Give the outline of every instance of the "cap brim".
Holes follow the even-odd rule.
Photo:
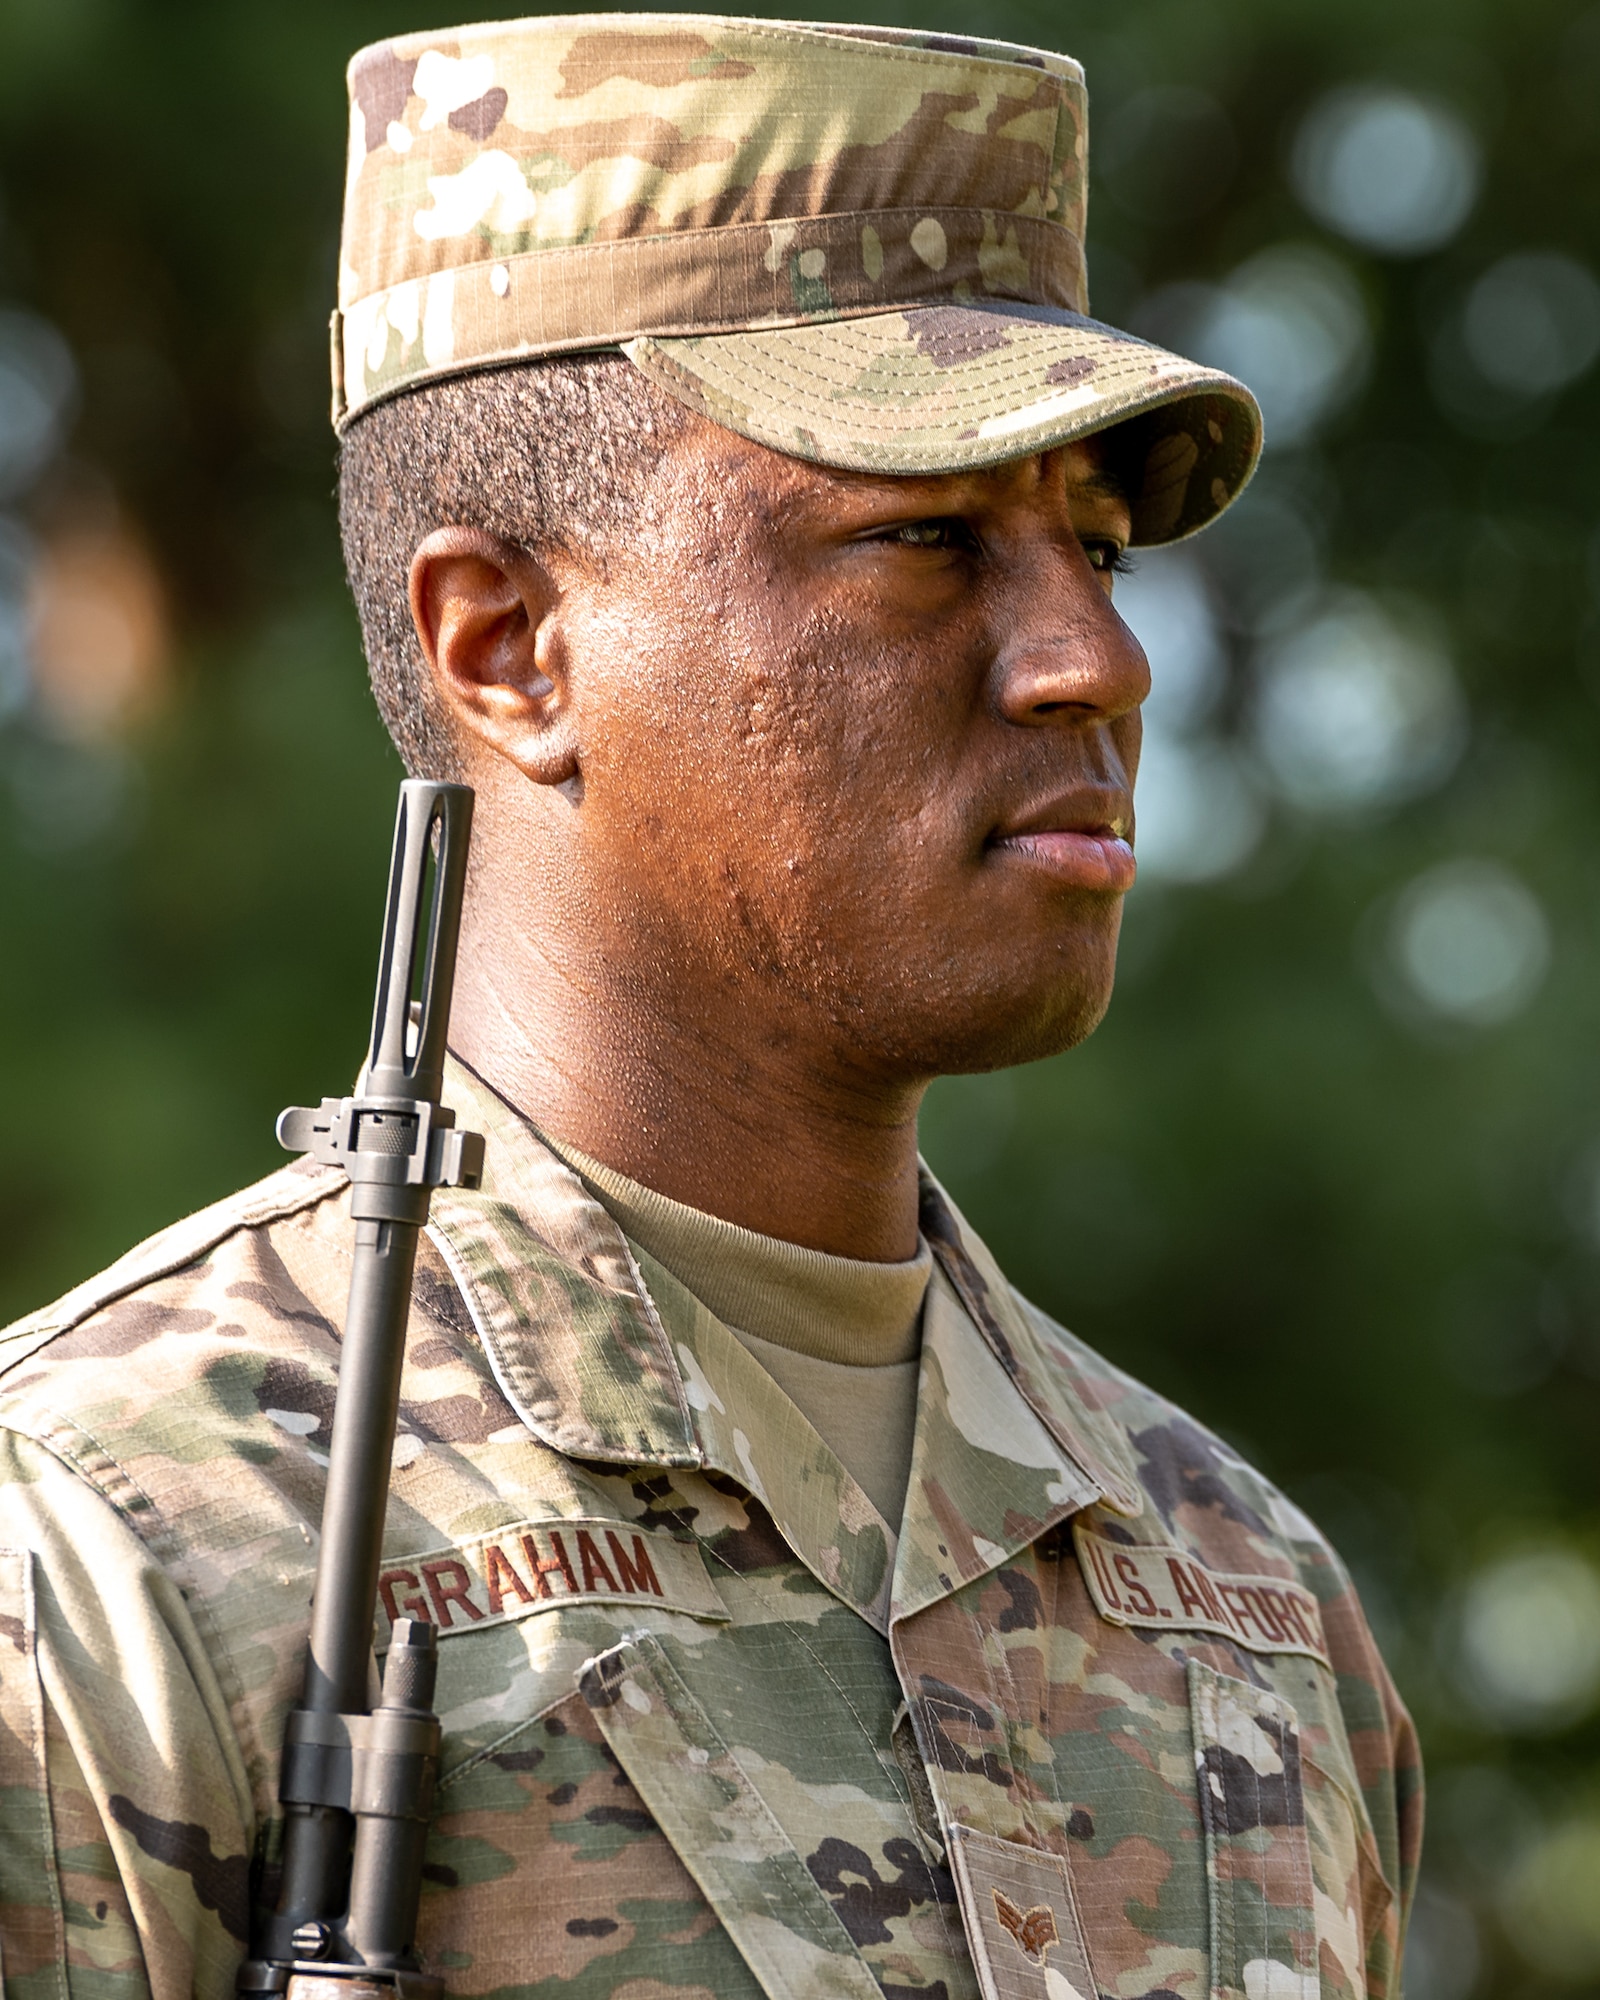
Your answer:
[[[843,469],[906,475],[949,473],[991,465],[1113,429],[1116,466],[1128,486],[1136,545],[1176,541],[1208,524],[1240,493],[1262,448],[1260,408],[1241,382],[1062,308],[943,304],[751,332],[629,340],[623,348],[642,373],[717,424],[792,456]]]

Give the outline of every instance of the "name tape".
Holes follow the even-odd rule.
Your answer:
[[[1143,1628],[1175,1627],[1215,1632],[1256,1653],[1302,1653],[1331,1668],[1319,1606],[1313,1594],[1298,1584],[1278,1576],[1213,1572],[1190,1553],[1163,1545],[1121,1544],[1077,1525],[1074,1531],[1082,1572],[1098,1612],[1110,1623]]]
[[[582,1602],[619,1602],[687,1612],[696,1617],[724,1620],[729,1616],[709,1577],[696,1544],[658,1530],[640,1531],[614,1521],[569,1519],[519,1523],[457,1546],[404,1557],[385,1565],[379,1577],[380,1648],[396,1618],[409,1617],[435,1624],[442,1637]]]

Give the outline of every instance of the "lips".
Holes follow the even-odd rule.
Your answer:
[[[988,844],[991,852],[1038,870],[1067,886],[1113,894],[1127,893],[1136,877],[1136,861],[1128,836],[1132,816],[1125,800],[1102,794],[1055,801],[992,835]]]

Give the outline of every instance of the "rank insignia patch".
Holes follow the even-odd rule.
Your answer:
[[[1038,1905],[1023,1911],[996,1886],[991,1891],[999,1923],[1028,1958],[1042,1963],[1048,1945],[1060,1942],[1053,1912],[1049,1905]]]
[[[989,1835],[959,1821],[948,1825],[948,1849],[955,1884],[983,2000],[1092,2000],[1102,1990],[1091,1968],[1068,1861],[1060,1855]]]
[[[1331,1666],[1316,1596],[1297,1583],[1277,1575],[1223,1573],[1210,1569],[1191,1553],[1168,1546],[1113,1542],[1078,1524],[1073,1530],[1081,1568],[1096,1609],[1110,1623],[1142,1628],[1202,1630],[1219,1634],[1255,1653],[1300,1653]]]

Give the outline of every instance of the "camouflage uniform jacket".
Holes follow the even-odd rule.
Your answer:
[[[736,1337],[640,1252],[519,1119],[458,1071],[451,1099],[490,1139],[486,1190],[441,1194],[419,1267],[388,1520],[378,1645],[393,1615],[425,1615],[439,1624],[444,1747],[420,1937],[452,1995],[701,2000],[1095,2000],[1096,1995],[1255,2000],[1391,1995],[1420,1819],[1415,1743],[1341,1567],[1307,1520],[1219,1443],[1023,1302],[930,1181],[923,1226],[935,1247],[909,1499],[898,1536]],[[245,1937],[249,1895],[273,1887],[277,1747],[299,1674],[352,1237],[337,1171],[299,1164],[173,1229],[0,1339],[0,1935],[6,2000],[224,1999]]]

